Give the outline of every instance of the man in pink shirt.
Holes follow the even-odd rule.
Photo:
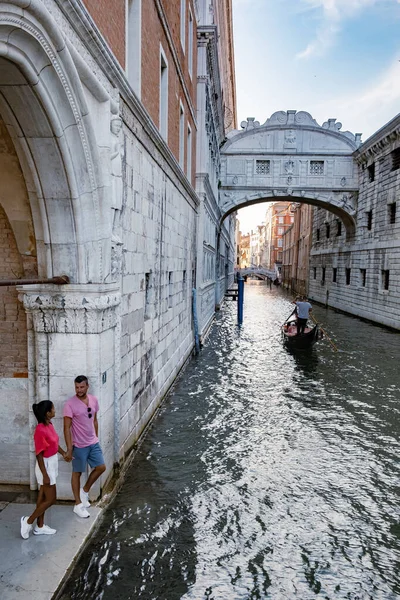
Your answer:
[[[84,519],[91,515],[86,509],[90,506],[89,499],[89,493],[90,489],[97,479],[105,472],[106,468],[104,459],[98,438],[98,426],[97,413],[100,408],[96,397],[88,394],[89,384],[86,376],[81,375],[75,378],[75,396],[67,400],[64,406],[64,435],[67,448],[65,460],[72,459],[72,465],[73,469],[71,483],[75,501],[73,512]],[[91,472],[84,486],[80,487],[81,473],[86,470],[87,463],[92,468]]]

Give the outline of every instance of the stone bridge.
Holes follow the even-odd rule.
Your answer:
[[[262,267],[247,267],[249,268],[238,269],[234,272],[241,276],[248,275],[253,275],[267,277],[274,280],[278,277],[278,273],[276,271],[267,269]]]
[[[289,110],[274,113],[263,125],[251,118],[241,123],[242,131],[231,131],[221,150],[220,207],[223,214],[222,220],[230,213],[250,205],[267,201],[285,201],[311,204],[335,213],[343,222],[348,234],[354,232],[358,193],[358,169],[352,154],[361,145],[361,134],[353,134],[347,131],[341,132],[341,124],[330,118],[320,126],[308,112]]]

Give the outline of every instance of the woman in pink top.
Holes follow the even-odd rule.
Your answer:
[[[30,517],[24,516],[21,519],[21,537],[27,540],[32,529],[35,535],[47,534],[48,535],[55,534],[57,531],[44,524],[44,515],[46,510],[56,502],[56,480],[58,473],[58,461],[57,452],[61,453],[64,458],[68,459],[65,452],[59,445],[59,437],[50,420],[55,417],[55,408],[51,401],[46,400],[32,406],[33,411],[37,419],[38,423],[34,433],[34,437],[36,460],[35,474],[40,487],[35,510]],[[37,520],[36,526],[33,529],[33,524],[36,518]]]

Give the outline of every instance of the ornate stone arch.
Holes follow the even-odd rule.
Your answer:
[[[54,20],[39,0],[6,0],[2,5],[0,20],[0,111],[15,146],[24,175],[30,201],[37,245],[39,274],[48,277],[66,273],[74,283],[102,283],[110,271],[110,226],[103,181],[94,131],[80,80],[66,44]],[[90,259],[96,255],[96,262]]]

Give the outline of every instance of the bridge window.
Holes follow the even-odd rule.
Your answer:
[[[321,229],[317,228],[316,233],[316,241],[319,241],[320,239],[320,230]]]
[[[393,171],[399,169],[400,167],[400,148],[397,148],[391,152],[392,164],[391,170]]]
[[[270,172],[270,160],[256,160],[256,174],[265,175],[269,174]]]
[[[313,175],[323,175],[324,173],[324,161],[310,161],[310,174]]]
[[[317,274],[317,270],[315,266],[313,269],[313,279],[316,279]]]
[[[371,231],[372,229],[372,211],[368,211],[366,214],[367,220],[367,230]]]
[[[342,235],[342,222],[339,220],[337,220],[337,225],[336,236],[338,237]]]
[[[330,225],[328,224],[326,224],[326,238],[329,239],[330,237]]]
[[[360,269],[360,278],[361,286],[364,287],[366,286],[366,269]]]
[[[351,270],[350,268],[346,268],[346,285],[350,285],[351,279]]]
[[[326,268],[324,267],[322,267],[322,274],[321,285],[325,285],[326,275]]]
[[[388,216],[389,220],[389,224],[394,224],[396,221],[396,202],[395,202],[388,204],[388,209],[389,213]]]
[[[368,176],[369,182],[373,182],[375,179],[375,162],[367,167],[368,172]]]
[[[337,281],[337,268],[333,268],[332,275],[332,280],[335,284]]]

